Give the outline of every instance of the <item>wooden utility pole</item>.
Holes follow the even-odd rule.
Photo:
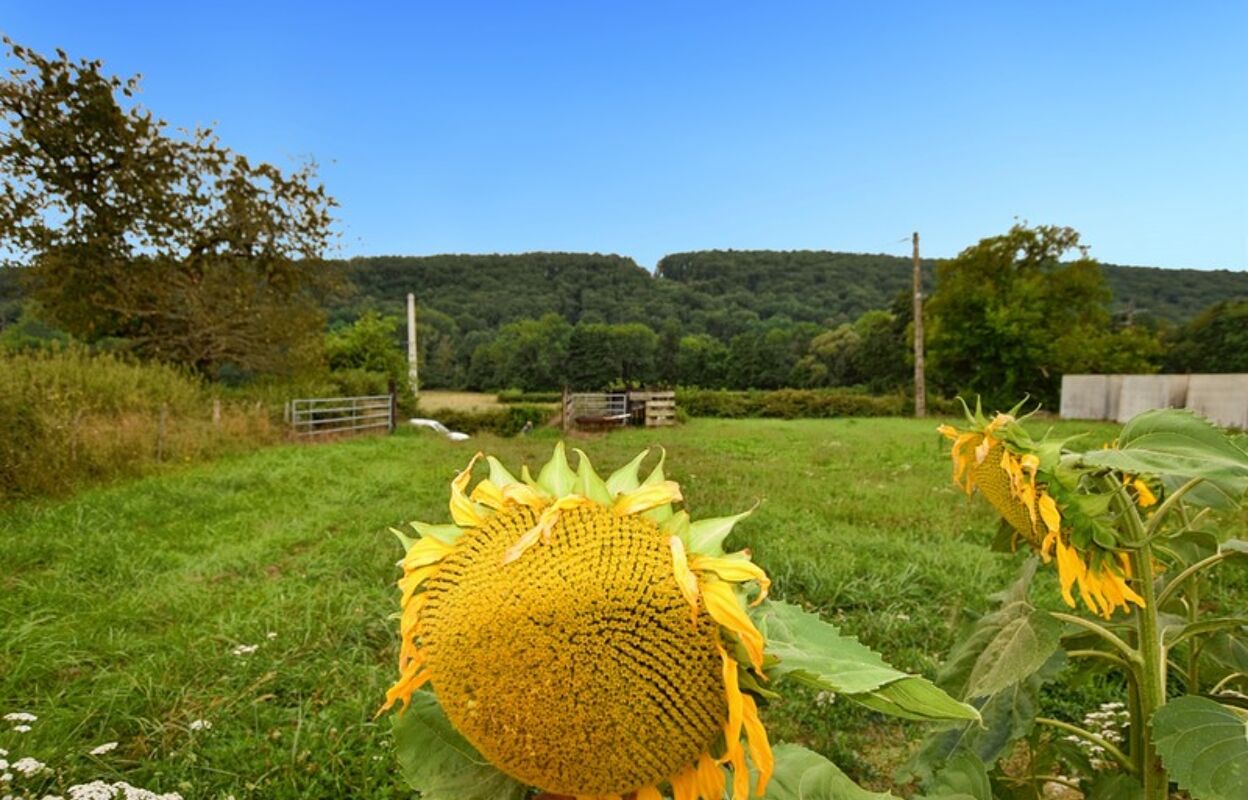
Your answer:
[[[414,397],[419,395],[417,335],[415,297],[414,293],[407,293],[407,340],[410,381]]]
[[[913,232],[913,311],[914,335],[914,372],[915,416],[921,418],[926,416],[926,402],[924,340],[921,264],[919,250],[919,232]]]

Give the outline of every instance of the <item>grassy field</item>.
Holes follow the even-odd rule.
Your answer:
[[[39,717],[24,734],[0,724],[0,748],[45,762],[54,770],[36,778],[17,777],[34,796],[93,778],[116,780],[196,798],[410,796],[398,780],[389,745],[389,720],[371,718],[394,671],[397,544],[385,528],[409,519],[445,521],[448,481],[478,447],[499,455],[508,463],[544,463],[555,435],[544,431],[534,437],[450,443],[432,434],[410,433],[317,446],[282,446],[81,494],[69,500],[18,505],[0,513],[0,714],[25,711]],[[966,615],[986,608],[986,596],[1005,585],[1020,560],[987,550],[995,520],[981,502],[970,503],[951,485],[945,446],[932,421],[839,419],[814,421],[700,420],[677,429],[628,431],[578,442],[605,472],[653,442],[668,446],[669,475],[681,482],[694,517],[734,513],[762,499],[758,512],[738,527],[729,544],[749,547],[775,580],[775,595],[808,604],[908,670],[932,675]],[[798,740],[833,757],[855,776],[880,787],[924,730],[839,704],[822,705],[800,694],[765,711],[774,740]],[[1052,702],[1082,712],[1080,694],[1065,694]],[[106,755],[88,756],[89,749],[114,740],[120,745]],[[1041,592],[1055,600],[1054,579],[1045,573]]]

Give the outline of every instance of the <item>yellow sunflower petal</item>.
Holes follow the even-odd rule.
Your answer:
[[[698,786],[696,766],[690,765],[682,770],[670,779],[673,795],[673,800],[698,800],[697,793]]]
[[[454,550],[454,546],[447,544],[441,540],[433,537],[424,537],[413,544],[408,550],[401,563],[404,569],[410,570],[439,562]]]
[[[527,484],[517,482],[506,485],[502,489],[503,498],[507,501],[538,510],[545,508],[549,499],[540,492]]]
[[[468,498],[474,502],[495,510],[501,509],[505,503],[505,498],[500,488],[487,478],[478,483]]]
[[[648,787],[643,787],[636,792],[636,800],[663,800],[662,796],[658,789],[654,786],[646,786]]]
[[[1157,498],[1148,486],[1143,480],[1137,478],[1133,480],[1132,484],[1138,494],[1138,504],[1142,507],[1148,507],[1157,503]]]
[[[756,673],[762,674],[764,639],[742,608],[729,583],[712,579],[701,583],[701,589],[707,610],[717,623],[737,635],[746,649]]]
[[[703,753],[700,757],[697,764],[697,775],[698,791],[701,797],[710,800],[720,800],[723,796],[725,785],[725,778],[723,770],[708,753]]]
[[[763,797],[774,769],[774,758],[765,729],[761,722],[755,701],[751,695],[743,694],[744,710],[743,717],[750,757],[759,773],[758,783],[755,792],[757,797]]]
[[[673,502],[683,500],[680,489],[676,482],[664,480],[651,484],[644,485],[634,490],[620,494],[615,500],[612,506],[613,511],[620,515],[636,514]]]
[[[505,551],[502,564],[508,564],[517,559],[540,539],[549,540],[551,532],[557,523],[561,512],[576,508],[596,505],[592,500],[578,495],[568,495],[558,499],[554,503],[543,510],[536,524],[530,529],[512,546]]]
[[[732,767],[733,777],[733,800],[747,800],[749,792],[749,773],[745,759],[745,750],[738,744],[732,753],[730,762]]]
[[[758,566],[745,558],[721,558],[701,555],[695,553],[690,560],[690,568],[696,572],[712,572],[721,580],[737,583],[754,581],[759,584],[760,594],[750,605],[755,606],[762,602],[768,595],[771,581],[764,571]]]
[[[1041,493],[1037,501],[1037,505],[1041,518],[1049,532],[1056,532],[1060,531],[1061,521],[1061,516],[1055,501],[1048,493]]]
[[[451,485],[451,493],[450,508],[453,521],[461,527],[474,528],[479,527],[484,523],[484,519],[474,504],[465,494],[466,488],[471,479],[472,467],[484,455],[478,451],[472,458],[467,466],[456,476]]]
[[[675,579],[682,593],[691,606],[691,615],[696,624],[698,608],[699,587],[697,578],[689,568],[683,541],[677,536],[670,536],[668,541],[672,556]]]
[[[724,757],[721,761],[730,760],[735,751],[740,748],[740,738],[743,721],[743,704],[742,693],[739,688],[738,663],[720,646],[718,650],[723,664],[723,675],[725,686],[725,691],[728,707],[728,719],[724,727],[724,733],[727,749]]]

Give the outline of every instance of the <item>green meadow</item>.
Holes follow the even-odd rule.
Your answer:
[[[392,759],[389,717],[373,718],[395,670],[398,543],[385,528],[410,520],[447,521],[448,482],[478,448],[496,454],[507,464],[543,464],[556,438],[552,431],[513,440],[482,437],[456,444],[422,431],[324,444],[280,446],[82,492],[67,500],[23,503],[0,511],[0,715],[23,711],[39,717],[24,734],[0,724],[0,748],[45,762],[52,770],[14,785],[37,796],[98,778],[197,798],[407,796]],[[774,579],[774,595],[812,608],[904,669],[932,677],[963,623],[988,608],[988,596],[1006,585],[1024,557],[989,551],[996,519],[981,500],[968,501],[951,483],[946,443],[935,431],[937,420],[697,420],[675,429],[629,431],[575,441],[605,474],[650,444],[666,446],[668,475],[680,482],[693,517],[731,514],[762,502],[728,541],[733,548],[747,547]],[[891,778],[926,730],[813,694],[798,694],[763,711],[774,741],[799,741],[827,755],[868,786],[900,788]],[[1104,696],[1108,688],[1086,685],[1051,692],[1049,714],[1076,719]],[[1041,602],[1057,604],[1056,579],[1042,569]],[[118,747],[100,756],[88,751],[114,740]],[[1115,429],[1099,425],[1095,435],[1106,439]]]

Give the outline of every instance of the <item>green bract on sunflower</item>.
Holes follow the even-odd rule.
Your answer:
[[[400,708],[394,727],[401,763],[409,783],[427,799],[524,798],[534,791],[566,797],[697,800],[781,796],[813,768],[848,782],[835,765],[795,745],[772,746],[760,710],[787,683],[803,683],[909,719],[976,720],[977,712],[919,677],[894,670],[869,649],[796,606],[768,599],[771,580],[745,549],[725,554],[721,544],[747,514],[698,520],[674,506],[684,500],[680,486],[664,475],[664,456],[641,478],[648,450],[603,479],[581,450],[573,471],[561,442],[535,478],[525,466],[516,477],[498,459],[477,454],[450,483],[450,524],[411,523],[419,538],[399,534],[406,548],[401,579],[399,673],[382,709]],[[489,473],[473,485],[474,469],[484,458]]]

